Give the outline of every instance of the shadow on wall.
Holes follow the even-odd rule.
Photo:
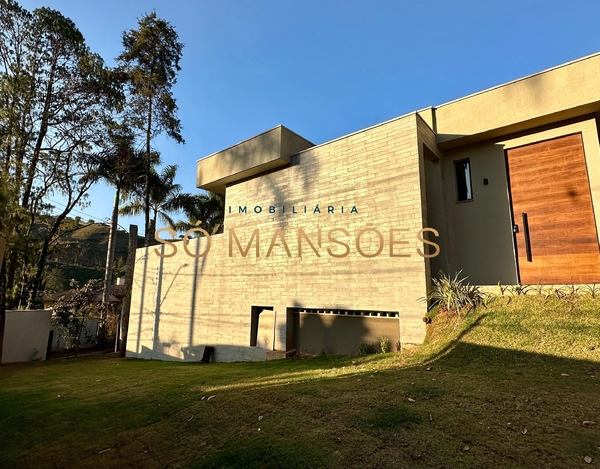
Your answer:
[[[242,346],[223,344],[209,344],[215,348],[210,362],[256,361],[266,361],[267,350],[259,347]],[[146,359],[154,359],[168,361],[200,362],[203,356],[205,345],[200,345],[181,348],[182,356],[174,355],[175,351],[171,350],[171,344],[167,343],[155,343],[153,350],[143,345],[140,356]]]
[[[302,193],[298,196],[303,197],[310,194],[315,183],[318,179],[315,175],[319,173],[320,169],[319,159],[309,155],[309,151],[305,151],[291,156],[291,165],[274,173],[284,180],[277,183],[272,183],[268,178],[263,178],[264,184],[263,189],[269,196],[269,204],[277,207],[277,213],[280,213],[281,207],[286,205],[286,210],[293,205],[298,206],[307,201],[290,199],[290,193],[298,192],[294,191],[290,191],[290,186],[302,187]],[[285,230],[289,226],[291,218],[295,215],[285,213],[275,217],[278,227]],[[287,180],[281,176],[287,176]]]
[[[150,354],[154,359],[161,355],[167,359],[179,359],[164,353],[164,350],[170,348],[171,344],[160,342],[160,330],[161,308],[163,303],[180,276],[181,270],[189,265],[188,263],[181,265],[173,275],[167,287],[163,290],[163,273],[164,259],[159,257],[156,275],[156,292],[154,308],[154,325],[152,335],[153,350]],[[192,293],[191,298],[188,346],[181,350],[189,361],[194,361],[199,347],[203,350],[203,346],[194,346],[193,342],[194,330],[194,324],[196,313],[196,284],[205,269],[206,257],[196,258],[189,257],[194,264],[194,268],[190,288]],[[154,254],[153,249],[158,247],[148,248],[138,262],[142,261],[142,278],[140,286],[140,311],[144,311],[144,305],[146,286],[149,280],[148,271],[148,256]],[[143,318],[148,316],[148,311],[143,314],[138,315],[136,354],[139,354]],[[197,237],[195,240],[191,240],[189,244],[195,243],[195,247],[189,247],[197,256],[200,252],[200,241]],[[146,354],[151,350],[142,345],[142,355]],[[163,243],[160,247],[160,252],[164,254],[165,246]]]
[[[190,314],[188,341],[188,346],[184,350],[184,355],[186,354],[185,350],[189,350],[193,351],[197,349],[197,346],[194,346],[193,342],[194,334],[194,327],[196,315],[196,296],[198,279],[203,275],[206,263],[206,257],[199,258],[191,258],[194,265],[192,280],[190,287],[191,291]],[[196,256],[200,254],[200,238],[196,238],[196,243],[194,252]],[[222,234],[214,236],[223,236]],[[200,354],[200,359],[203,357]],[[195,359],[190,361],[196,361]]]
[[[139,313],[137,316],[138,320],[137,329],[136,340],[135,353],[139,355],[140,347],[140,340],[142,328],[142,322],[144,314],[144,304],[146,288],[146,285],[148,281],[148,277],[147,273],[148,265],[149,248],[145,247],[142,257],[136,260],[137,265],[141,260],[142,264],[142,272],[140,288],[140,300]]]
[[[395,345],[400,340],[399,331],[399,318],[370,316],[315,313],[304,313],[292,311],[293,318],[287,317],[294,321],[294,346],[299,353],[318,354],[356,354],[360,352],[361,344],[368,344],[373,346],[376,351],[381,352],[380,342],[382,337],[388,338],[394,351]]]

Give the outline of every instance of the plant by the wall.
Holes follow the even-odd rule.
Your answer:
[[[588,294],[593,298],[597,297],[596,296],[596,295],[600,295],[600,285],[594,284],[587,284],[589,285],[584,285],[582,286],[580,291],[586,294]]]
[[[364,342],[360,344],[359,351],[360,355],[365,355],[378,353],[374,345],[372,344]]]
[[[453,278],[447,276],[444,272],[440,271],[438,279],[432,279],[433,287],[426,297],[419,299],[429,303],[430,308],[436,305],[440,305],[443,311],[448,311],[455,312],[460,316],[462,311],[471,309],[481,304],[487,305],[488,295],[481,291],[478,287],[465,282],[468,277],[459,278],[461,271],[457,272]]]
[[[519,284],[517,285],[512,285],[507,287],[507,292],[511,295],[516,296],[525,295],[534,288],[533,286],[529,285],[523,285]]]
[[[381,337],[380,342],[380,346],[383,354],[384,353],[389,353],[391,350],[391,343],[388,337]]]
[[[542,295],[544,292],[544,285],[540,283],[536,284],[538,285],[532,286],[532,288],[537,294]]]

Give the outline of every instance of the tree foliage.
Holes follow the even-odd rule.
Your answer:
[[[123,32],[123,50],[117,59],[118,67],[113,69],[106,67],[101,57],[91,51],[74,23],[58,11],[45,7],[28,11],[13,0],[0,0],[0,235],[7,240],[6,270],[6,303],[11,307],[40,307],[46,280],[57,287],[66,281],[46,266],[61,253],[61,237],[85,225],[68,217],[73,209],[86,206],[88,189],[102,179],[115,188],[115,207],[111,224],[114,239],[120,200],[128,201],[121,214],[145,214],[147,243],[152,239],[157,218],[174,227],[173,214],[182,211],[193,221],[202,220],[205,228],[217,227],[223,215],[223,201],[219,196],[183,194],[175,179],[177,166],[167,166],[160,172],[154,168],[160,164],[159,153],[152,148],[153,139],[161,134],[184,144],[173,88],[177,81],[183,47],[173,26],[152,12],[141,17],[136,28]],[[109,248],[107,257],[106,284],[110,282],[113,263]],[[0,291],[0,303],[5,304],[5,297]]]
[[[180,70],[179,62],[182,56],[183,45],[179,40],[177,33],[170,23],[157,17],[156,13],[152,12],[141,17],[138,21],[138,29],[123,32],[123,52],[117,59],[122,71],[127,78],[127,110],[126,115],[131,125],[142,133],[147,160],[146,165],[143,211],[145,217],[146,245],[150,244],[154,234],[150,226],[151,194],[151,168],[152,140],[158,135],[164,133],[178,143],[185,143],[181,133],[181,123],[177,116],[177,103],[171,91],[177,80],[177,74]]]
[[[41,8],[28,12],[12,0],[0,0],[0,153],[0,162],[7,185],[9,212],[3,216],[0,231],[9,241],[7,284],[12,303],[27,303],[33,306],[40,305],[39,291],[43,288],[43,274],[48,255],[59,234],[61,224],[73,208],[84,203],[87,191],[94,182],[91,156],[103,143],[103,123],[108,113],[118,107],[123,97],[116,75],[106,68],[100,56],[91,52],[73,22],[56,10]],[[42,218],[53,208],[48,199],[59,194],[64,202],[53,219],[44,218],[48,225],[41,238],[33,236],[33,231]]]
[[[71,284],[72,290],[60,298],[53,308],[55,319],[55,324],[66,345],[68,350],[74,350],[76,356],[79,348],[82,333],[91,335],[92,331],[87,331],[86,326],[90,318],[101,316],[102,305],[94,301],[97,292],[100,285],[99,281],[92,280],[88,282],[82,287],[72,280]]]
[[[223,228],[225,204],[225,199],[222,195],[208,191],[209,192],[189,196],[182,210],[187,217],[187,221],[182,221],[175,223],[174,229],[177,231],[186,231],[196,227],[198,222],[202,222],[200,226],[210,234],[218,234],[223,232]]]
[[[150,227],[153,233],[158,219],[173,229],[176,224],[171,215],[175,213],[189,209],[192,196],[181,192],[181,185],[175,183],[175,179],[178,167],[177,165],[166,165],[160,173],[151,168],[150,179],[149,205],[152,217]],[[138,194],[133,194],[129,202],[122,206],[120,210],[120,214],[128,216],[144,214],[145,203],[143,197]]]

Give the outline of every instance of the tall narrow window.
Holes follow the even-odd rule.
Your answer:
[[[455,161],[455,168],[457,188],[457,202],[473,200],[471,177],[470,162],[468,158],[463,160]]]

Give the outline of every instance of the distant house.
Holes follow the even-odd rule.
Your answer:
[[[80,348],[88,348],[94,346],[94,340],[98,332],[99,319],[96,317],[90,317],[81,333],[79,340],[80,342]],[[109,302],[115,311],[120,311],[125,293],[125,288],[124,284],[110,285]],[[63,297],[67,299],[73,294],[71,290],[44,295],[44,307],[47,309],[53,309],[54,305]],[[51,348],[51,352],[62,352],[66,346],[58,331],[54,325],[53,327],[54,331]],[[96,303],[102,303],[103,297],[103,289],[98,289],[92,301]],[[119,278],[118,282],[122,282]]]
[[[116,307],[121,306],[125,295],[125,286],[122,284],[118,285],[111,285],[110,288],[108,301]],[[46,294],[43,299],[45,309],[51,309],[54,304],[64,297],[69,298],[72,293],[71,289],[66,291]],[[96,293],[93,299],[93,302],[98,303],[102,303],[103,295],[103,290],[99,289]]]
[[[597,129],[600,106],[600,55],[596,54],[437,106],[426,108],[318,145],[281,126],[197,161],[197,187],[226,195],[224,234],[138,250],[126,355],[133,357],[198,361],[205,345],[215,346],[215,360],[264,360],[268,353],[292,351],[339,353],[357,352],[362,342],[379,343],[380,336],[402,344],[424,341],[426,305],[422,301],[439,270],[452,274],[461,270],[471,283],[482,285],[600,283],[600,259],[597,224],[600,217],[600,149]]]

